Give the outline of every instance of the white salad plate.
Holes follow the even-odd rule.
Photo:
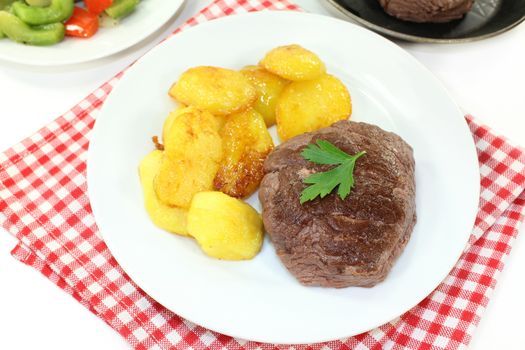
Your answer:
[[[158,30],[172,18],[181,8],[185,0],[142,0],[137,6],[134,12],[124,18],[116,25],[112,27],[102,28],[92,37],[87,39],[81,39],[66,36],[62,42],[49,46],[33,46],[20,44],[7,39],[0,40],[0,60],[35,66],[57,66],[83,63],[110,56],[136,45]]]
[[[202,24],[174,36],[149,52],[128,71],[109,96],[98,116],[91,139],[88,161],[88,191],[97,224],[112,253],[131,278],[150,295],[170,310],[191,321],[215,331],[240,338],[275,343],[312,343],[347,337],[369,330],[396,318],[417,304],[434,290],[452,269],[466,245],[474,223],[479,197],[479,169],[474,143],[462,113],[438,80],[414,58],[393,43],[370,31],[344,21],[312,14],[287,12],[261,12],[227,17]],[[200,65],[213,65],[237,69],[257,62],[273,47],[295,42],[317,53],[326,64],[328,72],[338,77],[347,85],[353,100],[352,120],[369,122],[400,135],[413,147],[416,161],[417,209],[418,221],[408,244],[385,281],[372,288],[355,288],[336,289],[301,286],[281,263],[268,239],[264,243],[261,253],[252,260],[238,262],[222,261],[207,257],[192,239],[165,232],[152,224],[144,208],[137,168],[141,158],[154,149],[150,137],[160,134],[164,119],[177,104],[167,96],[168,89],[187,68]],[[247,201],[260,211],[260,205],[255,194]]]

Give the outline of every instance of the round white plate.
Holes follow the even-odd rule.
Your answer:
[[[38,66],[55,66],[82,63],[109,56],[124,50],[140,42],[160,28],[172,18],[183,5],[185,0],[142,0],[132,14],[122,20],[117,26],[109,28],[102,28],[92,37],[88,39],[82,39],[67,37],[61,42],[55,45],[43,47],[18,44],[8,39],[0,40],[0,59],[14,63]]]
[[[127,273],[150,295],[171,310],[185,318],[210,329],[240,338],[277,343],[311,343],[346,337],[366,331],[391,320],[408,310],[429,294],[447,275],[464,249],[474,222],[479,196],[479,169],[473,140],[460,110],[433,75],[402,49],[376,34],[346,22],[318,15],[286,12],[262,12],[225,18],[202,24],[175,36],[148,53],[130,69],[113,91],[99,114],[91,140],[88,163],[88,184],[90,200],[98,226],[111,251]],[[215,260],[204,255],[193,240],[164,232],[153,226],[144,210],[137,169],[140,159],[153,149],[151,136],[160,134],[163,121],[176,104],[166,95],[170,86],[189,66],[212,65],[234,68],[256,63],[272,47],[295,42],[316,52],[326,63],[328,71],[341,78],[348,87],[354,102],[353,120],[370,122],[399,134],[415,149],[418,221],[409,244],[385,281],[371,289],[361,288],[332,289],[301,286],[281,264],[270,242],[266,241],[260,254],[252,261],[232,262]],[[256,196],[248,201],[260,210]]]

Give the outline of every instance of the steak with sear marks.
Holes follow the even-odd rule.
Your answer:
[[[265,173],[259,192],[259,197],[262,204],[264,225],[281,260],[291,273],[304,285],[342,288],[350,286],[371,287],[385,279],[394,262],[407,244],[416,221],[415,192],[415,165],[412,148],[397,135],[370,124],[347,121],[340,121],[327,128],[297,136],[276,147],[266,160],[264,166]],[[302,158],[301,153],[308,144],[315,143],[319,139],[326,140],[352,156],[363,150],[367,153],[357,160],[354,171],[355,186],[344,201],[334,191],[323,199],[319,198],[300,204],[300,195],[306,186],[302,180],[310,174],[330,170],[333,166],[315,164]]]
[[[381,5],[388,14],[403,20],[422,23],[425,22],[433,22],[437,23],[446,22],[461,18],[472,8],[473,0],[378,0]]]

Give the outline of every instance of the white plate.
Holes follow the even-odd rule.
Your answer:
[[[142,41],[170,20],[182,6],[185,0],[142,0],[132,14],[122,20],[117,26],[110,28],[101,28],[92,38],[82,39],[67,37],[62,42],[55,45],[44,47],[25,45],[14,42],[8,39],[0,40],[0,59],[14,63],[38,66],[54,66],[74,64],[86,62],[109,56],[124,50]]]
[[[264,12],[224,18],[200,25],[174,37],[151,51],[130,69],[109,97],[98,117],[91,140],[88,164],[88,184],[91,203],[98,226],[111,251],[127,273],[148,293],[165,306],[185,318],[210,329],[240,338],[277,343],[304,343],[324,341],[358,334],[390,321],[415,305],[431,292],[451,270],[465,246],[474,222],[479,192],[479,169],[473,140],[461,112],[438,81],[421,64],[400,48],[376,34],[346,22],[323,16],[286,12]],[[354,101],[354,120],[367,121],[398,133],[415,149],[418,222],[408,245],[386,280],[373,288],[330,289],[303,287],[283,267],[268,240],[255,260],[244,262],[218,261],[205,256],[191,239],[169,234],[152,226],[144,209],[137,171],[140,159],[152,149],[151,136],[160,134],[163,120],[175,105],[166,95],[169,87],[185,69],[198,65],[213,65],[236,68],[255,63],[272,47],[290,43],[298,43],[316,52],[326,63],[328,71],[341,78],[348,86]],[[252,197],[249,202],[260,209],[259,203]]]

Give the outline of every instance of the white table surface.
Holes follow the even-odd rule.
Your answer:
[[[452,45],[400,44],[422,62],[440,78],[463,109],[525,147],[525,23],[510,32],[482,42]],[[129,345],[117,333],[33,269],[18,262],[8,254],[17,241],[9,234],[0,228],[0,349],[20,350],[33,349],[76,349],[130,349]],[[0,62],[0,150],[4,150],[40,128],[67,110],[106,80],[126,66],[212,0],[189,0],[178,17],[146,43],[111,58],[79,66],[44,70]],[[473,350],[524,349],[525,336],[519,316],[525,314],[525,231],[523,227],[488,307],[469,348]],[[308,11],[337,16],[322,0],[294,0]]]

